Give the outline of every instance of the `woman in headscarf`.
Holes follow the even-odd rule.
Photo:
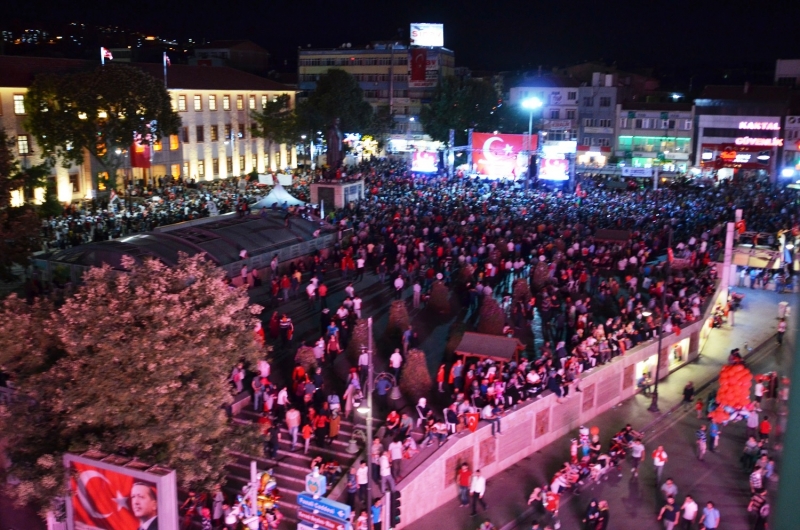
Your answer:
[[[585,530],[595,530],[597,526],[597,522],[600,516],[600,512],[597,499],[593,498],[588,506],[584,515],[583,521]]]

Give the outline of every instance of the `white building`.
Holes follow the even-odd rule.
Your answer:
[[[556,141],[564,141],[577,140],[578,130],[579,82],[563,76],[546,76],[525,78],[509,89],[509,97],[508,104],[520,109],[520,112],[528,112],[521,106],[524,99],[535,98],[542,102],[542,107],[533,112],[534,128],[540,125],[545,140]]]

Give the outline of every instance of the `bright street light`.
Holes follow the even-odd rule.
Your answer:
[[[535,97],[531,97],[533,98],[528,98],[523,100],[521,104],[523,108],[530,110],[534,110],[540,108],[543,104],[541,100]]]

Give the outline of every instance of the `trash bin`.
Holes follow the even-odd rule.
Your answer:
[[[787,316],[787,310],[789,303],[786,301],[781,301],[778,305],[778,318],[786,318]]]

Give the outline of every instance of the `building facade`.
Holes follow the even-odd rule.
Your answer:
[[[252,135],[253,113],[261,111],[269,100],[286,93],[295,104],[295,91],[281,84],[241,71],[225,67],[198,67],[177,65],[169,67],[166,80],[173,106],[180,116],[182,123],[178,134],[160,139],[151,150],[150,168],[132,168],[130,162],[130,145],[122,145],[118,148],[123,160],[117,181],[151,184],[160,176],[168,175],[201,181],[243,175],[255,171],[262,173],[297,167],[295,147],[275,144]],[[37,74],[48,72],[65,72],[95,67],[94,63],[77,60],[0,56],[0,124],[14,141],[15,154],[24,166],[43,162],[44,157],[34,138],[25,129],[25,93]],[[64,203],[90,197],[93,189],[93,178],[101,174],[100,165],[87,154],[83,164],[65,168],[58,164],[52,168],[59,200]],[[163,67],[157,64],[133,64],[162,81]]]
[[[394,113],[395,119],[392,133],[422,138],[423,130],[418,118],[423,104],[429,103],[439,79],[455,74],[454,51],[441,47],[426,48],[426,81],[410,81],[410,58],[411,50],[408,45],[397,43],[374,43],[362,48],[355,48],[347,44],[335,49],[299,49],[298,54],[298,86],[302,96],[306,96],[315,90],[317,80],[330,69],[341,69],[354,76],[364,92],[364,97],[376,111],[382,106]]]
[[[541,128],[543,139],[549,141],[568,141],[577,140],[578,136],[579,93],[580,89],[579,83],[569,78],[558,76],[526,77],[516,82],[509,90],[508,103],[522,112],[527,112],[522,107],[522,102],[529,98],[537,98],[542,104],[541,108],[533,111],[534,128]]]
[[[628,102],[616,105],[616,123],[617,127],[614,153],[621,164],[636,168],[648,168],[658,165],[662,171],[686,173],[692,163],[693,112],[695,107],[690,103],[669,103],[665,102],[649,103]]]

